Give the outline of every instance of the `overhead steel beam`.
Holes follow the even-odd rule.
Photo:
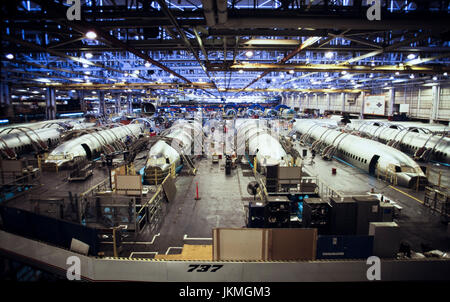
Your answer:
[[[187,84],[165,83],[151,83],[147,82],[145,83],[115,83],[114,85],[108,84],[91,83],[89,84],[84,83],[64,84],[64,86],[57,85],[48,83],[36,84],[15,84],[11,86],[14,87],[60,87],[57,89],[64,90],[70,90],[74,89],[87,90],[113,90],[136,89],[174,89],[183,88],[184,90],[197,89],[214,89],[211,83],[195,83]]]
[[[166,5],[165,0],[157,0],[160,6],[165,14],[169,19],[172,23],[175,28],[184,41],[184,42],[186,46],[196,59],[199,64],[202,68],[207,76],[218,92],[220,92],[219,91],[215,83],[198,55],[196,50],[193,47],[186,35],[184,31],[180,26],[178,22]],[[206,59],[207,61],[207,57],[206,55]],[[210,95],[210,92],[206,92],[209,93]],[[205,52],[207,55],[206,51]]]
[[[66,77],[62,76],[52,75],[48,75],[44,73],[40,72],[26,71],[28,70],[13,68],[2,68],[2,72],[8,72],[24,74],[30,75],[34,76],[38,78],[52,78],[61,79],[69,81],[73,81],[73,78]],[[30,80],[34,80],[36,79],[32,79]]]
[[[203,9],[204,17],[206,21],[206,25],[210,27],[214,26],[216,24],[216,20],[214,10],[214,5],[213,0],[202,0],[202,5]]]
[[[295,17],[251,17],[242,13],[229,12],[227,22],[223,24],[216,24],[214,28],[228,28],[236,30],[254,28],[267,28],[268,24],[274,27],[287,29],[300,28],[327,29],[333,28],[339,30],[351,29],[362,30],[414,30],[427,29],[438,30],[442,29],[442,25],[448,21],[448,16],[443,16],[432,18],[426,18],[416,17],[406,18],[403,16],[393,17],[386,17],[380,22],[367,20],[364,15],[359,18],[350,18],[343,16],[330,15],[326,16],[319,16],[311,17],[311,14],[299,14]],[[252,11],[252,15],[261,16],[257,11]]]
[[[149,62],[167,72],[175,76],[188,83],[191,82],[186,78],[174,71],[168,68],[159,62],[151,58],[147,54],[133,48],[101,29],[86,22],[82,21],[69,21],[65,19],[54,20],[56,22],[72,28],[77,31],[83,35],[90,31],[95,31],[98,37],[107,43],[115,46],[127,51],[144,60]],[[43,8],[48,11],[50,10],[59,12],[63,16],[65,17],[66,11],[66,6],[59,5],[52,1],[44,0],[34,0],[32,1],[38,4]]]
[[[43,69],[45,69],[62,72],[76,75],[85,76],[85,74],[84,73],[62,68],[57,68],[45,65],[35,63],[28,61],[26,61],[14,59],[10,61],[20,64],[27,65]],[[92,75],[88,75],[92,78],[95,78],[107,80],[110,79],[105,77],[100,76],[96,76],[91,74]]]
[[[359,93],[363,91],[368,91],[370,90],[358,89],[325,89],[327,88],[321,89],[287,89],[277,88],[257,89],[247,88],[242,92],[287,92],[308,93],[340,93],[344,92],[347,93]],[[241,89],[227,89],[226,91],[229,92],[240,92],[243,90]],[[224,91],[226,90],[225,89],[221,89]]]
[[[299,53],[306,48],[312,45],[321,39],[321,37],[311,37],[307,39],[304,42],[294,50],[284,57],[279,63],[279,64],[283,64]],[[271,72],[269,71],[265,71],[254,80],[242,89],[243,90],[249,87]],[[320,44],[323,45],[329,43],[335,37],[328,37]]]
[[[245,71],[265,71],[265,73],[276,71],[286,72],[290,70],[293,70],[297,72],[340,72],[345,71],[349,73],[393,73],[398,72],[403,74],[420,73],[433,73],[446,72],[450,71],[450,66],[413,66],[405,64],[404,66],[390,65],[382,66],[360,65],[323,64],[266,64],[260,63],[254,64],[250,63],[229,65],[229,68],[223,68],[223,64],[219,63],[217,64],[210,64],[209,67],[211,71],[228,71],[232,70],[237,71],[241,69]]]
[[[216,0],[218,22],[218,24],[222,24],[226,23],[228,19],[227,4],[227,0]]]
[[[48,53],[55,56],[71,60],[81,64],[87,64],[91,66],[95,66],[114,72],[123,74],[126,73],[125,71],[112,68],[99,63],[95,63],[91,61],[81,58],[67,55],[64,53],[50,49],[45,48],[39,45],[26,41],[7,35],[2,35],[2,39],[9,41],[27,48],[33,49],[39,52]],[[144,80],[149,80],[141,77],[140,78]]]

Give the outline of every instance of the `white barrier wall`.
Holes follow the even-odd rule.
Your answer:
[[[67,260],[69,256],[77,256],[80,260],[80,273],[83,280],[92,281],[153,281],[160,282],[167,281],[190,282],[200,281],[205,282],[284,282],[317,281],[327,282],[342,281],[368,281],[367,272],[370,267],[365,261],[357,260],[352,260],[289,262],[242,262],[232,261],[228,262],[220,261],[162,261],[147,259],[134,259],[122,258],[118,259],[89,257],[5,232],[0,230],[0,253],[42,269],[54,272],[64,276],[68,267]],[[450,280],[450,260],[434,259],[420,260],[381,260],[380,271],[381,281],[441,280]]]

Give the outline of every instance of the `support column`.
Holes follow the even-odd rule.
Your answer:
[[[306,100],[307,106],[306,104],[306,109],[309,109],[310,105],[309,102],[310,104],[309,96],[309,92],[306,96]]]
[[[0,83],[0,103],[2,106],[5,102],[4,89],[5,84],[4,83]]]
[[[438,112],[440,101],[440,85],[437,84],[437,85],[432,86],[432,103],[430,115],[430,123],[433,123],[437,121],[438,117]]]
[[[46,118],[47,120],[51,120],[56,119],[56,106],[55,89],[52,87],[48,87],[46,91]]]
[[[360,119],[364,119],[364,111],[365,97],[365,93],[363,90],[361,93],[361,104]]]
[[[316,93],[315,96],[315,107],[314,111],[316,115],[317,114],[319,115],[320,113],[319,102],[318,98],[319,99],[318,93]]]
[[[81,111],[84,113],[88,112],[87,111],[86,103],[84,99],[84,90],[79,90],[78,93],[78,99],[79,97]]]
[[[14,112],[13,107],[11,104],[10,86],[6,83],[1,83],[0,86],[1,92],[0,90],[1,99],[0,99],[2,107],[6,108],[5,109],[5,114],[7,118],[14,118]]]
[[[105,102],[104,95],[103,91],[98,91],[97,93],[99,101],[99,115],[101,116],[105,116],[107,115],[106,110],[106,106]]]
[[[327,111],[331,111],[331,100],[330,93],[327,93],[326,96],[327,107]]]
[[[389,102],[388,113],[388,117],[392,117],[394,112],[395,96],[395,90],[392,86],[392,88],[389,88]]]
[[[419,117],[420,113],[421,101],[421,89],[419,86],[418,93],[418,100],[416,113],[416,117]]]
[[[132,114],[133,113],[132,102],[131,94],[129,93],[127,93],[127,112],[128,114]]]
[[[120,114],[121,112],[121,96],[118,92],[116,95],[115,93],[115,112],[116,114]]]
[[[345,111],[345,103],[346,95],[343,91],[341,94],[341,113],[344,113]]]

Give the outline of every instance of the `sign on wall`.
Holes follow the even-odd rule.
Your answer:
[[[383,95],[374,95],[372,96],[366,96],[364,102],[364,114],[379,115],[384,115],[385,113],[385,96]]]
[[[399,111],[401,113],[407,113],[408,115],[409,111],[409,104],[400,104]]]

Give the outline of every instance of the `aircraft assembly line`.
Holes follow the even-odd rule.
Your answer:
[[[38,224],[40,216],[78,224],[98,234],[98,239],[89,239],[78,233],[78,238],[86,238],[80,245],[88,245],[87,256],[141,258],[168,261],[172,259],[215,260],[215,256],[207,254],[210,232],[218,227],[255,230],[265,227],[308,231],[317,226],[319,243],[331,236],[338,238],[366,237],[372,224],[374,228],[386,224],[400,230],[395,240],[383,248],[372,246],[365,255],[361,250],[350,258],[358,259],[375,253],[383,259],[431,259],[430,249],[418,252],[430,244],[433,254],[449,248],[442,221],[448,221],[448,214],[437,208],[439,215],[426,214],[431,224],[428,232],[406,222],[411,220],[419,223],[415,208],[426,207],[427,190],[447,186],[450,180],[445,163],[436,164],[437,158],[418,157],[401,151],[413,142],[445,154],[450,151],[445,133],[433,134],[429,131],[408,131],[398,145],[387,144],[390,131],[402,132],[385,121],[372,122],[353,119],[346,124],[333,117],[313,119],[296,114],[294,119],[282,114],[286,108],[270,108],[263,111],[276,113],[267,115],[248,110],[218,111],[213,114],[200,108],[182,117],[161,118],[153,117],[136,118],[127,124],[112,122],[94,126],[91,120],[67,120],[66,124],[77,123],[79,127],[63,127],[54,122],[21,125],[20,132],[16,126],[2,127],[3,162],[2,224],[13,234],[29,237],[30,233],[19,228],[20,216],[11,216],[11,209],[20,209],[22,215],[38,215],[31,220]],[[362,218],[356,217],[355,225],[342,226],[333,213],[351,200],[359,207],[368,202],[386,215],[366,217],[364,232],[359,227]],[[34,165],[36,157],[42,170],[38,180],[29,181],[26,188],[8,175],[9,160]],[[229,203],[218,208],[207,206],[223,191]],[[340,259],[344,256],[329,256],[320,245],[311,259]],[[36,239],[64,248],[63,242],[36,234]],[[266,211],[275,211],[265,223],[264,215],[255,211],[267,202]],[[184,251],[197,246],[197,254],[189,256],[175,252],[180,247]],[[45,148],[31,148],[30,138],[34,138],[33,143],[45,142]],[[124,280],[136,280],[132,271],[122,273]],[[184,206],[191,201],[203,205],[197,210]],[[169,225],[174,218],[185,225],[181,229]],[[51,214],[52,200],[58,200],[59,210]],[[387,133],[377,136],[375,132],[380,126]],[[402,255],[405,242],[411,251]],[[13,150],[18,155],[12,158],[6,150]],[[131,242],[150,242],[141,246]],[[424,135],[432,144],[424,144]],[[31,198],[39,204],[26,202]],[[258,201],[245,203],[246,199]],[[419,129],[418,123],[411,129]],[[290,205],[286,208],[281,200]]]
[[[397,281],[450,281],[450,57],[449,0],[364,0],[230,0],[91,0],[87,1],[11,0],[0,3],[0,234],[0,280],[25,281],[126,281],[167,282],[178,288],[178,282],[226,282],[278,282],[357,282],[365,285],[395,281],[395,291],[404,294]],[[281,290],[301,300],[304,293],[336,292],[285,288]],[[279,300],[275,290],[271,300]],[[260,295],[256,286],[252,294]]]

